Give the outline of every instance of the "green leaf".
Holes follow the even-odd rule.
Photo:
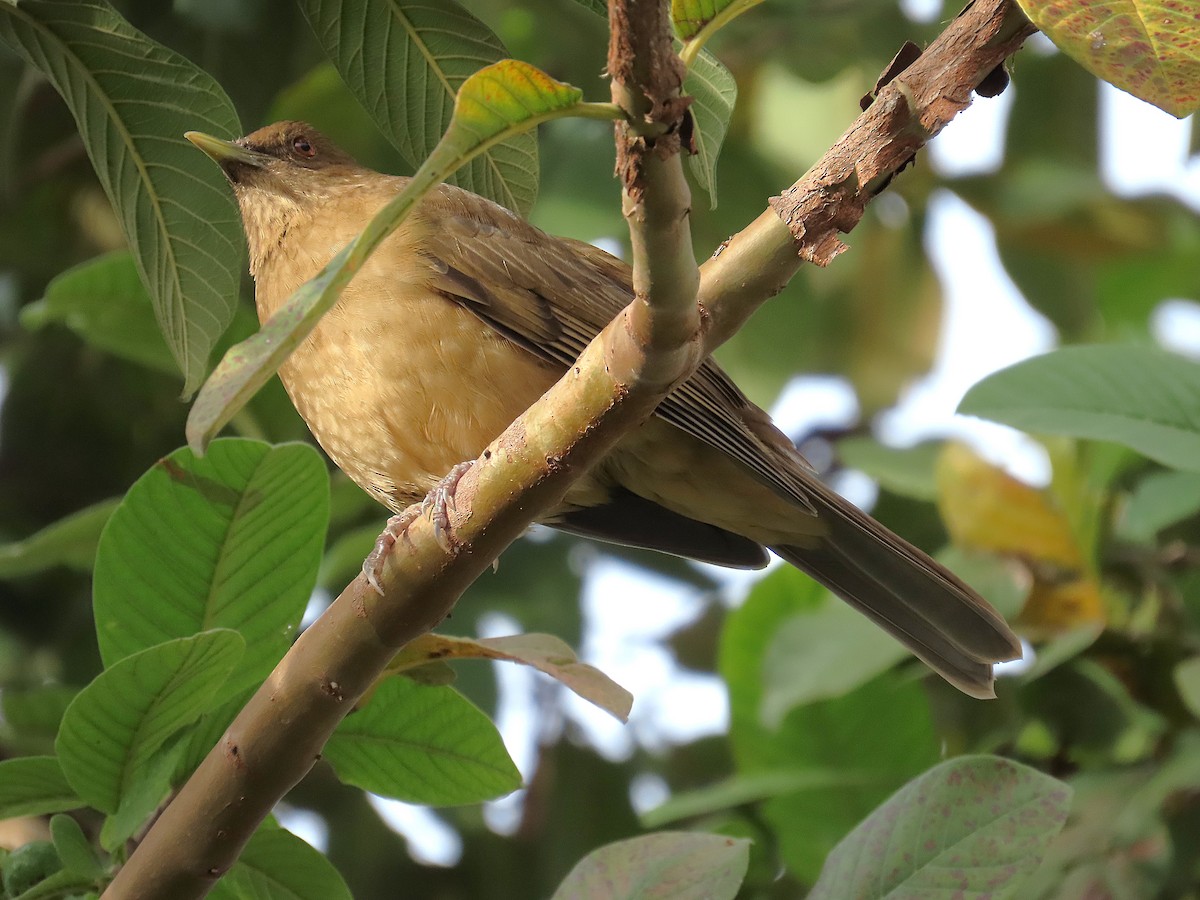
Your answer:
[[[939,441],[927,441],[908,448],[896,448],[885,445],[873,438],[851,436],[836,443],[838,456],[844,465],[861,471],[879,483],[881,487],[898,495],[924,501],[936,501],[938,494],[935,473],[935,464],[943,443]]]
[[[90,344],[114,355],[168,374],[178,374],[179,368],[155,321],[152,302],[141,281],[132,255],[125,250],[100,256],[72,268],[54,278],[46,288],[43,298],[23,308],[20,315],[20,322],[25,328],[36,329],[52,324],[62,324]]]
[[[499,39],[482,23],[453,0],[431,4],[426,0],[303,0],[300,5],[324,50],[377,125],[415,169],[431,153],[452,119],[456,92],[472,73],[509,55]],[[499,142],[454,173],[453,182],[521,214],[528,215],[538,192],[537,138],[532,132],[521,132]]]
[[[234,630],[217,629],[161,644],[116,662],[79,693],[65,714],[55,746],[63,772],[73,788],[91,805],[107,813],[116,813],[123,799],[135,790],[151,757],[182,729],[196,720],[209,706],[234,667],[246,644]]]
[[[97,557],[94,584],[94,611],[101,654],[107,666],[148,647],[214,626],[240,631],[250,651],[225,689],[230,695],[262,681],[290,645],[315,582],[328,515],[328,481],[325,465],[311,446],[303,444],[268,445],[244,439],[222,439],[201,459],[181,448],[156,464],[132,486],[103,533]]]
[[[1162,890],[1171,872],[1196,857],[1187,840],[1174,840],[1164,820],[1168,817],[1177,821],[1179,800],[1193,796],[1200,787],[1200,733],[1194,730],[1182,730],[1159,757],[1140,767],[1077,772],[1070,780],[1074,793],[1072,810],[1064,830],[1051,845],[1042,865],[1021,892],[1021,900],[1059,900],[1078,897],[1144,898],[1170,896],[1173,890]]]
[[[779,624],[766,650],[763,665],[762,721],[769,729],[777,729],[786,715],[795,707],[844,695],[909,657],[908,651],[875,624],[829,593],[819,607],[805,610]]]
[[[737,85],[732,75],[720,61],[706,52],[701,52],[689,69],[683,85],[684,93],[694,98],[690,108],[693,118],[696,153],[689,159],[693,175],[709,195],[711,208],[717,207],[716,165],[737,97]]]
[[[366,707],[345,718],[326,746],[325,755],[343,782],[386,797],[432,805],[454,805],[476,803],[502,796],[521,787],[521,778],[489,718],[451,687],[424,687],[405,679],[392,677],[380,682]]]
[[[1157,751],[1169,726],[1162,713],[1145,705],[1132,695],[1127,685],[1107,668],[1090,658],[1078,656],[1033,680],[1026,679],[1021,695],[1027,719],[1037,720],[1043,731],[1048,730],[1053,740],[1049,752],[1054,755],[1065,754],[1073,763],[1086,767],[1128,765],[1150,759]],[[1039,746],[1045,741],[1033,732]],[[1086,639],[1088,632],[1082,631],[1079,639]]]
[[[1200,719],[1200,656],[1194,656],[1179,663],[1174,670],[1174,679],[1181,698],[1192,715]]]
[[[575,866],[554,894],[553,900],[651,900],[656,897],[677,900],[732,900],[737,894],[748,868],[750,841],[715,834],[665,832],[638,837],[610,844],[593,851]]]
[[[759,4],[763,0],[671,0],[671,18],[677,35],[684,41],[699,36],[701,40],[705,40],[719,28],[735,17]]]
[[[58,731],[62,716],[78,691],[79,687],[49,683],[27,688],[5,686],[0,693],[0,738],[10,750],[14,747],[37,747],[31,753],[43,753],[43,748],[50,747]]]
[[[58,897],[57,893],[43,892],[47,883],[61,873],[61,862],[52,843],[48,841],[32,841],[14,850],[5,858],[2,872],[4,896],[26,899],[32,891],[34,900],[40,896]]]
[[[101,845],[110,852],[115,852],[138,831],[166,799],[173,784],[182,783],[175,780],[181,758],[187,746],[186,735],[180,734],[169,739],[163,747],[152,752],[137,771],[136,778],[122,796],[118,807],[114,813],[105,819],[100,835]]]
[[[1200,108],[1200,57],[1195,38],[1195,21],[1200,9],[1193,0],[1089,0],[1083,3],[1066,0],[1018,0],[1022,10],[1063,52],[1101,79],[1181,119]]]
[[[800,791],[862,783],[863,777],[837,771],[811,769],[802,771],[767,771],[735,776],[717,784],[674,795],[661,805],[640,815],[639,819],[644,828],[653,829],[685,819],[692,819]]]
[[[185,377],[184,393],[191,393],[201,381],[213,345],[232,317],[244,261],[240,223],[225,183],[215,167],[197,165],[194,151],[181,135],[197,127],[232,138],[242,131],[231,101],[210,75],[133,28],[104,0],[78,0],[70,3],[25,0],[0,3],[0,36],[45,75],[69,106],[101,183],[117,213],[143,282],[153,299],[158,322]]]
[[[760,715],[765,691],[763,676],[765,656],[778,628],[790,619],[820,605],[827,592],[792,568],[779,568],[756,585],[746,602],[728,617],[721,640],[719,670],[728,684],[731,722],[730,734],[737,772],[742,775],[782,771],[840,773],[848,777],[841,786],[817,787],[768,800],[761,805],[761,816],[778,833],[780,856],[800,879],[814,881],[826,856],[840,838],[899,786],[937,761],[939,750],[927,698],[919,683],[890,671],[838,699],[819,701],[791,709],[776,730],[763,726]]]
[[[230,349],[204,386],[189,415],[187,428],[188,444],[200,453],[210,440],[269,379],[296,346],[304,340],[378,244],[400,224],[425,193],[466,162],[505,139],[549,119],[571,114],[611,119],[621,114],[613,104],[582,104],[580,90],[554,80],[529,64],[507,59],[478,71],[464,82],[457,95],[453,118],[444,136],[405,188],[373,218],[362,233],[327,264],[318,276],[301,286],[274,314],[256,335]]]
[[[117,499],[109,499],[82,509],[46,527],[24,540],[0,546],[0,578],[15,578],[44,571],[57,566],[64,566],[78,571],[91,572],[101,532],[118,504]]]
[[[1071,789],[1065,784],[1028,767],[996,757],[970,756],[945,762],[906,785],[836,846],[809,897],[813,900],[838,900],[849,897],[911,897],[956,896],[964,900],[1015,897],[1022,882],[1039,864],[1051,839],[1063,828],[1070,807]]]
[[[1011,366],[984,379],[969,390],[958,408],[959,413],[987,418],[1028,431],[1119,443],[1163,464],[1190,471],[1200,471],[1200,372],[1200,364],[1153,347],[1136,345],[1095,345],[1064,348]]]
[[[352,900],[350,892],[342,877],[324,855],[288,831],[276,827],[258,829],[230,871],[218,882],[209,895],[214,900],[326,900]]]
[[[1200,474],[1193,472],[1155,472],[1142,479],[1129,497],[1118,521],[1117,529],[1120,536],[1126,539],[1150,544],[1154,543],[1159,532],[1200,512]]]
[[[43,815],[81,807],[85,804],[72,788],[56,758],[52,756],[27,756],[0,761],[0,819]]]
[[[55,848],[65,870],[74,875],[92,879],[99,877],[104,870],[95,851],[83,833],[82,829],[75,819],[65,814],[59,814],[52,817],[50,824],[50,831]]]
[[[1104,624],[1090,623],[1075,628],[1039,645],[1032,666],[1021,675],[1023,681],[1029,682],[1044,676],[1080,655],[1098,639],[1104,630]]]

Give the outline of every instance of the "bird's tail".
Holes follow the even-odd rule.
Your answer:
[[[1021,644],[1002,618],[985,600],[949,571],[821,484],[810,496],[821,520],[828,525],[828,533],[813,548],[797,545],[772,546],[771,550],[833,591],[885,629],[952,684],[973,697],[994,698],[992,663],[1021,658]]]

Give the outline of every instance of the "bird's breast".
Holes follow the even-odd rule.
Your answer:
[[[337,303],[279,371],[286,389],[315,437],[338,466],[384,504],[397,511],[423,496],[455,463],[475,458],[492,439],[554,383],[559,374],[524,350],[501,337],[470,312],[429,288],[430,268],[399,232],[383,245],[348,286]],[[275,305],[319,269],[340,246],[315,254],[312,265],[283,266],[286,272],[311,270],[305,279],[264,271],[256,287],[261,310]]]

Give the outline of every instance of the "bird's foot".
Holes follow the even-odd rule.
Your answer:
[[[455,549],[456,543],[451,531],[450,510],[456,510],[455,493],[459,483],[472,466],[470,460],[456,464],[442,480],[427,494],[421,506],[421,512],[430,516],[433,524],[435,538],[444,551],[449,552]]]
[[[430,491],[419,505],[413,504],[399,514],[389,518],[374,547],[363,563],[363,572],[370,586],[379,594],[383,594],[380,580],[383,563],[402,534],[422,515],[429,515],[432,521],[435,538],[442,549],[448,553],[453,551],[456,545],[451,530],[450,511],[456,509],[454,500],[455,492],[459,483],[471,466],[471,462],[461,462],[453,467],[447,475]]]
[[[369,584],[378,594],[383,595],[380,579],[383,563],[399,538],[406,530],[423,512],[423,508],[414,503],[400,513],[389,518],[384,529],[379,535],[373,548],[363,562],[362,570]]]

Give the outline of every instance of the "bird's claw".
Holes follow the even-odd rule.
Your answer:
[[[455,465],[449,472],[426,496],[421,505],[421,513],[430,516],[434,529],[434,535],[440,547],[447,553],[452,552],[456,545],[452,532],[450,518],[450,510],[456,510],[455,493],[459,483],[471,467],[471,462],[465,461]]]
[[[391,551],[400,536],[422,514],[422,509],[414,504],[400,513],[389,518],[383,530],[378,537],[372,550],[364,560],[362,570],[369,584],[378,594],[383,595],[380,579],[384,560]]]
[[[461,462],[453,467],[447,475],[430,491],[419,505],[415,504],[388,519],[372,550],[363,562],[363,572],[369,584],[378,594],[382,595],[381,578],[383,563],[399,538],[413,522],[422,515],[429,515],[432,521],[435,538],[442,549],[448,553],[455,549],[449,513],[456,508],[454,498],[457,486],[470,467],[471,462]]]

